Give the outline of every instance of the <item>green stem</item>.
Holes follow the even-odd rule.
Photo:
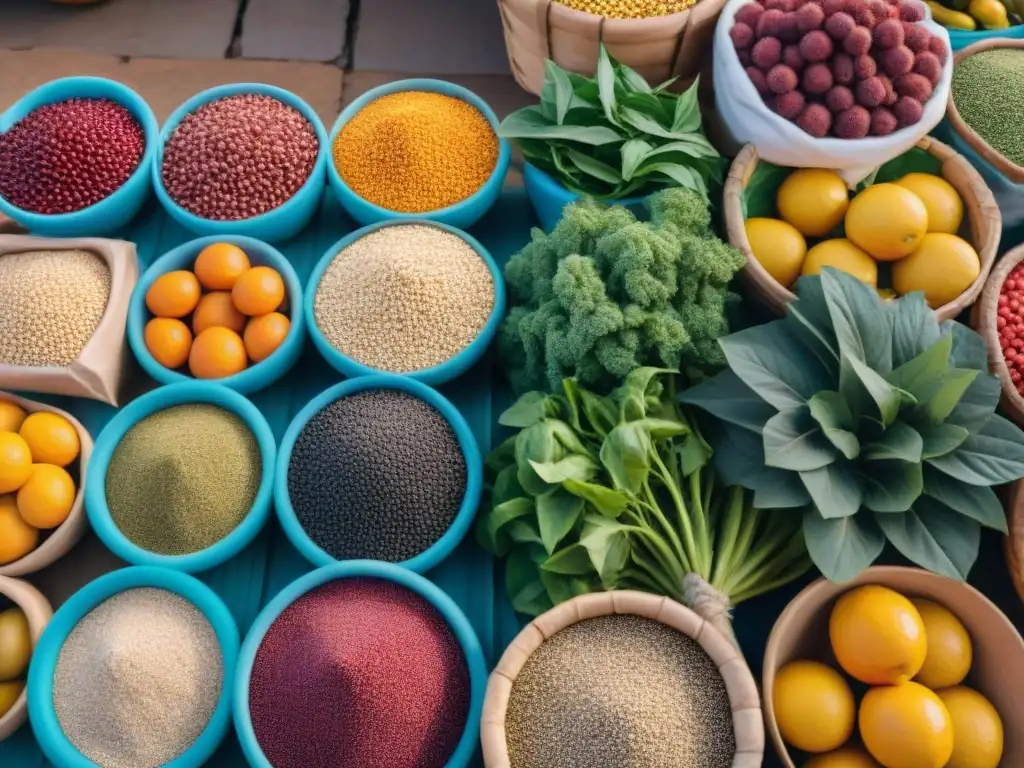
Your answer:
[[[657,560],[660,567],[681,585],[685,573],[688,569],[685,560],[680,560],[676,558],[670,547],[660,535],[652,528],[641,521],[641,525],[635,525],[632,529],[637,533],[640,542],[648,547],[653,557]],[[638,517],[637,513],[626,509],[623,514]]]
[[[804,575],[813,565],[809,556],[805,555],[794,561],[774,578],[768,581],[759,582],[731,597],[732,604],[736,605],[742,602],[780,588]]]
[[[735,584],[735,590],[742,593],[748,591],[762,581],[770,581],[794,562],[807,555],[806,546],[802,529],[798,526],[795,531],[790,528],[790,536],[784,547],[762,552],[759,546],[757,556],[760,564],[757,568]],[[781,529],[775,540],[782,537]]]
[[[746,499],[745,493],[740,489],[741,496],[740,505],[740,525],[735,544],[730,554],[729,560],[724,567],[722,575],[724,581],[729,581],[734,573],[743,566],[749,557],[751,546],[763,515],[762,511],[745,503]]]
[[[786,525],[784,516],[772,515],[769,519],[769,524],[759,539],[758,544],[754,549],[750,551],[744,562],[726,578],[725,593],[731,595],[735,592],[740,592],[749,579],[760,579],[765,565],[779,556],[779,548],[787,544],[793,535],[792,525]]]
[[[736,547],[740,528],[743,521],[743,502],[744,496],[743,489],[739,487],[733,487],[730,491],[729,498],[723,520],[719,528],[719,552],[715,562],[710,583],[719,589],[722,581],[732,560],[733,552]]]
[[[678,544],[680,551],[683,555],[682,559],[694,567],[699,564],[698,554],[699,550],[696,544],[689,514],[684,501],[678,488],[672,480],[671,475],[658,453],[655,450],[652,454],[658,468],[658,473],[676,508],[685,545],[680,540],[660,509],[657,509],[656,514],[672,540]],[[651,494],[649,485],[645,484],[645,488],[650,495],[651,501],[657,506],[657,499]]]
[[[622,574],[627,578],[639,583],[648,591],[654,594],[667,596],[674,600],[681,602],[683,598],[682,593],[671,587],[656,582],[645,571],[638,569],[626,569]]]
[[[695,536],[701,546],[700,556],[701,560],[699,566],[694,567],[696,571],[706,578],[710,577],[712,564],[712,544],[710,538],[710,528],[705,506],[702,499],[702,479],[709,486],[713,484],[713,479],[707,476],[701,468],[690,474],[690,506],[691,516],[695,525]]]

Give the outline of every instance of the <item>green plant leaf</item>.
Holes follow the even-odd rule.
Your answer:
[[[803,507],[811,503],[811,497],[797,473],[768,469],[772,474],[772,480],[763,484],[754,492],[753,505],[759,509],[789,509]]]
[[[1008,533],[1006,516],[1003,506],[995,492],[989,487],[970,485],[959,481],[927,465],[924,468],[924,493],[939,503],[958,513],[975,520],[983,526],[996,530],[1004,534]]]
[[[698,132],[701,127],[701,116],[698,97],[699,93],[699,75],[690,87],[680,95],[676,103],[672,126],[672,131],[677,134],[688,134]]]
[[[590,452],[586,446],[581,441],[579,436],[570,424],[559,419],[549,418],[544,422],[551,430],[557,443],[570,453],[590,456]]]
[[[629,559],[630,553],[630,545],[626,526],[602,516],[586,516],[579,543],[586,548],[591,558],[592,563],[606,589],[612,589],[616,587],[622,571]]]
[[[513,521],[507,526],[506,531],[509,539],[517,544],[535,544],[543,547],[543,542],[540,536],[535,519],[528,519],[524,517]]]
[[[764,462],[763,440],[760,435],[728,423],[720,423],[709,435],[713,438],[715,451],[712,456],[718,479],[726,486],[740,486],[756,491],[768,487],[777,482],[779,475],[787,474],[782,470],[767,467]]]
[[[687,435],[691,431],[689,426],[679,420],[645,417],[635,422],[638,426],[646,430],[654,440],[659,440]]]
[[[730,369],[726,369],[714,377],[686,390],[679,395],[679,401],[700,408],[720,420],[760,433],[768,420],[776,413],[777,409],[765,402]]]
[[[584,577],[557,573],[541,568],[540,573],[540,580],[553,604],[558,605],[581,595],[588,594],[598,589],[599,585]]]
[[[616,426],[617,420],[615,412],[610,406],[606,400],[585,389],[581,389],[579,393],[582,407],[588,421],[598,434],[605,435]]]
[[[822,518],[830,519],[853,516],[862,507],[863,489],[853,468],[849,463],[840,461],[815,470],[800,472],[800,478],[810,495],[817,512]]]
[[[922,459],[929,459],[942,456],[954,450],[966,440],[970,433],[962,427],[947,422],[942,424],[924,424],[918,425],[918,431],[921,435],[923,440]]]
[[[537,105],[516,110],[503,120],[499,128],[499,136],[509,139],[518,139],[567,140],[590,146],[599,146],[621,141],[623,137],[613,129],[605,126],[558,125],[546,119]]]
[[[955,367],[975,369],[984,371],[988,371],[987,347],[983,338],[976,332],[970,328],[956,321],[948,321],[944,326],[943,331],[947,330],[952,338],[952,360]]]
[[[923,568],[960,581],[965,580],[977,557],[980,541],[980,526],[976,521],[947,509],[926,496],[920,498],[910,511],[900,514],[877,514],[874,518],[886,537],[901,554]]]
[[[701,175],[691,168],[673,163],[662,162],[653,164],[645,163],[638,170],[638,174],[646,174],[659,173],[667,177],[669,181],[683,188],[698,191],[706,200],[708,196],[707,187]]]
[[[627,422],[617,426],[609,433],[601,447],[600,459],[613,481],[615,488],[633,494],[638,493],[650,471],[650,459],[653,447],[649,433],[634,422]]]
[[[667,112],[664,106],[657,96],[649,93],[622,92],[616,96],[620,113],[624,109],[634,110],[649,117],[654,120],[660,125],[671,126],[671,114]]]
[[[678,140],[687,134],[676,132],[662,125],[653,117],[639,110],[629,107],[621,107],[619,111],[623,121],[636,130],[646,135],[671,140]]]
[[[972,433],[979,431],[988,421],[994,413],[1000,397],[1001,388],[998,378],[987,373],[982,373],[975,378],[953,410],[946,419],[947,423],[962,427]]]
[[[771,418],[764,426],[763,437],[766,466],[795,471],[807,471],[820,469],[836,460],[838,456],[837,450],[825,437],[805,406],[780,412]]]
[[[619,80],[627,89],[638,93],[652,93],[652,88],[644,78],[636,71],[624,64],[618,63],[616,68]]]
[[[527,496],[518,479],[517,474],[518,468],[514,462],[501,470],[495,479],[491,494],[491,504],[498,505],[515,498]]]
[[[946,420],[953,412],[956,407],[980,372],[976,370],[954,368],[946,371],[941,379],[941,383],[932,393],[928,399],[919,403],[916,412],[929,422],[933,424],[939,424]]]
[[[719,153],[705,136],[699,133],[688,135],[653,148],[648,154],[648,159],[671,153],[677,153],[696,158],[716,158],[720,157]]]
[[[569,534],[582,514],[585,506],[584,501],[561,488],[557,488],[536,497],[536,509],[539,532],[547,553],[551,554],[562,539]]]
[[[829,581],[840,583],[852,580],[874,562],[884,549],[885,538],[870,515],[859,515],[825,520],[813,507],[805,510],[803,516],[803,531],[808,551],[813,562]]]
[[[549,395],[542,392],[533,391],[525,394],[499,416],[499,425],[522,429],[530,427],[541,421],[549,415],[553,415],[553,411],[550,407]]]
[[[619,125],[619,121],[616,115],[617,106],[614,92],[615,80],[615,70],[604,44],[599,44],[596,76],[600,101],[606,118],[612,124]]]
[[[922,292],[914,292],[884,304],[892,317],[893,328],[892,333],[892,357],[894,367],[902,366],[932,347],[940,338],[939,326],[935,314],[928,306]]]
[[[901,364],[884,378],[894,386],[912,393],[921,403],[931,397],[942,382],[942,378],[949,369],[952,344],[952,337],[948,335],[936,339],[936,342],[914,357]]]
[[[587,549],[579,543],[574,543],[556,552],[541,564],[541,569],[555,573],[570,575],[585,575],[595,572]]]
[[[892,320],[877,292],[855,277],[828,266],[820,274],[821,285],[841,354],[863,363],[874,372],[884,375],[892,370]]]
[[[547,558],[541,546],[527,546],[512,551],[506,564],[506,587],[515,611],[530,616],[539,615],[553,606],[539,577],[539,564]]]
[[[612,185],[621,183],[623,179],[617,169],[583,153],[569,148],[567,154],[572,163],[581,171],[588,175]]]
[[[623,145],[621,150],[622,158],[622,168],[621,173],[622,179],[628,181],[632,179],[636,170],[650,151],[653,146],[647,142],[641,139],[631,139]]]
[[[556,115],[556,122],[561,126],[569,109],[574,94],[572,84],[566,72],[551,60],[545,59],[545,86],[550,80],[554,90],[554,99]]]
[[[861,477],[864,491],[863,505],[874,512],[885,513],[906,512],[920,496],[923,488],[922,464],[894,461],[876,461],[869,466],[862,467]]]
[[[971,435],[955,450],[945,455],[928,460],[931,466],[952,477],[970,485],[989,486],[1007,483],[1024,477],[1024,436],[1015,425],[998,415],[993,415],[977,434]]]
[[[859,359],[842,352],[840,366],[840,392],[855,413],[865,414],[865,395],[874,403],[884,426],[889,427],[896,418],[904,398],[904,391],[888,383],[882,376]]]
[[[776,199],[778,189],[792,171],[791,169],[771,164],[761,160],[757,164],[741,195],[741,206],[744,219],[777,216]],[[798,297],[801,291],[797,290]]]
[[[792,331],[821,362],[832,379],[838,375],[839,347],[821,284],[819,275],[800,277],[796,286],[797,298],[788,305],[785,321]]]
[[[517,442],[518,434],[511,436],[503,441],[492,450],[485,461],[485,467],[494,472],[499,472],[507,466],[516,462],[515,449]]]
[[[930,153],[918,147],[913,147],[902,154],[882,165],[878,170],[874,180],[874,184],[893,182],[910,173],[922,173],[942,177],[942,161]]]
[[[546,482],[552,484],[560,484],[568,480],[574,480],[582,482],[587,482],[597,474],[599,469],[596,463],[588,456],[575,454],[566,457],[556,462],[540,462],[530,461],[531,466],[539,477]]]
[[[854,419],[846,402],[838,392],[830,390],[823,390],[812,397],[808,404],[811,416],[820,426],[825,437],[849,460],[855,459],[860,453],[860,443],[856,435],[850,431],[854,426]]]
[[[561,485],[566,491],[584,500],[605,517],[616,518],[625,510],[629,503],[629,497],[621,491],[609,488],[598,484],[568,480]]]
[[[550,485],[541,479],[530,464],[531,460],[542,463],[559,461],[566,452],[556,439],[553,429],[545,422],[541,422],[525,429],[519,433],[515,448],[515,456],[518,467],[517,477],[522,487],[531,495],[535,496],[550,490]]]
[[[503,502],[492,507],[483,514],[477,527],[477,540],[483,548],[500,557],[507,553],[508,547],[502,534],[507,526],[516,519],[534,513],[534,505],[532,500],[524,497],[519,497]]]
[[[880,460],[898,460],[903,462],[918,463],[922,460],[923,440],[920,434],[907,424],[897,421],[890,426],[880,440],[864,445],[862,455],[864,459],[875,461]],[[875,473],[875,467],[864,470],[869,473]]]

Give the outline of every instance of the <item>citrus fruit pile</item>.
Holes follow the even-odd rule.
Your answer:
[[[938,175],[912,172],[891,183],[873,184],[851,198],[847,184],[833,170],[799,169],[790,174],[779,187],[775,203],[780,218],[753,218],[746,220],[746,232],[753,254],[776,281],[789,288],[801,275],[818,274],[825,265],[843,270],[875,288],[886,298],[922,290],[930,307],[937,308],[958,298],[980,275],[980,259],[973,246],[957,235],[963,220],[963,202],[954,187]],[[880,264],[889,273],[880,280]],[[808,248],[808,239],[818,240]]]
[[[788,664],[777,673],[772,702],[780,732],[786,743],[813,756],[804,768],[998,768],[1003,753],[1003,726],[998,712],[982,694],[963,684],[973,664],[973,647],[968,631],[955,615],[939,603],[905,596],[881,585],[867,585],[843,593],[831,611],[828,636],[839,670],[820,661],[798,660]],[[864,689],[858,707],[853,689],[841,670]]]
[[[0,719],[13,707],[25,687],[24,678],[29,666],[32,648],[31,634],[27,617],[20,608],[12,607],[0,611]]]
[[[185,368],[197,379],[218,379],[234,375],[267,358],[281,345],[290,330],[290,319],[281,312],[286,296],[284,281],[278,271],[266,266],[251,266],[248,255],[240,248],[230,243],[214,243],[200,251],[192,270],[176,270],[158,277],[146,292],[145,303],[152,315],[144,330],[144,342],[151,355],[162,365],[170,369]]]
[[[18,404],[0,398],[0,565],[7,565],[27,555],[37,547],[41,539],[41,531],[55,529],[68,518],[77,495],[76,483],[67,469],[78,458],[81,448],[77,430],[64,416],[42,410],[28,415]]]

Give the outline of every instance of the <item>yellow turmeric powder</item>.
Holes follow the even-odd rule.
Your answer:
[[[343,126],[333,145],[333,161],[340,176],[352,191],[367,201],[389,210],[404,213],[425,213],[448,207],[466,199],[479,190],[492,174],[498,159],[498,140],[486,117],[475,107],[459,99],[438,93],[410,91],[387,95],[368,104]]]

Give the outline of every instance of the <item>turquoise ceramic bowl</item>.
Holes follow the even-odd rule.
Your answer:
[[[330,139],[331,148],[344,125],[366,106],[379,98],[396,93],[412,91],[423,91],[443,94],[467,102],[477,108],[487,119],[496,135],[500,121],[487,103],[473,92],[450,82],[433,79],[407,79],[384,84],[365,93],[341,112],[332,129]],[[429,212],[414,214],[417,218],[424,218],[452,226],[465,229],[476,223],[497,201],[507,175],[511,156],[511,148],[507,140],[499,138],[499,152],[496,165],[488,181],[473,195],[449,207]],[[332,161],[327,161],[329,185],[346,211],[362,226],[399,218],[407,218],[410,214],[388,210],[364,199],[351,190],[341,177]]]
[[[371,375],[348,380],[327,389],[308,403],[295,417],[287,429],[278,454],[275,480],[274,503],[278,518],[287,537],[303,557],[318,568],[338,563],[334,557],[317,545],[300,524],[290,500],[288,489],[288,472],[292,451],[299,434],[314,415],[334,401],[359,392],[384,389],[405,392],[426,402],[441,414],[453,429],[467,466],[467,483],[461,506],[447,531],[425,551],[399,564],[408,570],[421,573],[428,571],[442,562],[462,540],[471,526],[481,498],[483,483],[483,462],[477,443],[466,420],[454,405],[439,393],[422,383],[405,377],[389,375]]]
[[[549,175],[530,163],[525,163],[523,171],[524,187],[536,215],[545,232],[551,232],[560,220],[563,208],[567,205],[581,199],[581,195],[569,190]],[[625,206],[635,214],[638,219],[645,220],[649,217],[644,202],[647,196],[641,196],[601,202]]]
[[[976,42],[993,38],[1002,38],[1017,39],[1024,38],[1024,24],[1003,29],[983,30],[975,30],[971,31],[965,30],[948,29],[952,49],[954,53]]]
[[[237,554],[251,542],[264,526],[269,516],[277,452],[273,434],[264,416],[253,404],[240,394],[219,384],[194,381],[160,387],[138,398],[116,413],[97,438],[87,471],[85,501],[88,518],[99,538],[114,554],[133,565],[160,566],[190,573],[205,571],[223,563]],[[129,429],[146,417],[170,407],[190,403],[212,404],[235,414],[249,427],[257,440],[261,457],[261,481],[251,510],[238,526],[220,541],[201,551],[184,555],[158,554],[142,548],[131,541],[122,533],[112,518],[106,497],[106,477],[113,453]]]
[[[318,115],[305,101],[289,91],[266,84],[240,83],[219,86],[203,91],[189,99],[173,113],[162,127],[152,164],[152,184],[163,207],[172,218],[191,231],[201,235],[215,235],[221,239],[233,235],[247,236],[270,242],[286,240],[298,234],[311,220],[320,204],[325,183],[325,170],[329,151],[326,132]],[[302,187],[285,203],[263,214],[243,220],[217,221],[198,217],[177,204],[169,195],[162,181],[163,147],[177,126],[186,116],[205,104],[238,94],[253,94],[270,96],[298,110],[313,126],[319,142],[319,153],[310,176]]]
[[[284,610],[306,593],[331,581],[350,578],[369,578],[391,581],[416,593],[431,603],[445,620],[457,639],[465,657],[470,676],[470,701],[469,714],[460,740],[447,764],[447,768],[464,768],[469,765],[476,750],[487,675],[487,668],[480,643],[467,617],[448,595],[427,579],[396,565],[375,561],[352,560],[324,567],[307,574],[283,589],[259,614],[245,639],[240,652],[234,690],[234,718],[236,731],[246,758],[253,768],[273,768],[256,739],[249,710],[251,673],[256,654],[268,629]]]
[[[223,685],[219,701],[206,728],[190,748],[162,768],[197,768],[205,764],[221,743],[229,728],[239,646],[239,632],[231,613],[214,591],[193,577],[163,568],[147,567],[130,567],[111,572],[88,584],[72,596],[56,613],[37,644],[32,657],[27,683],[29,714],[34,734],[48,760],[57,768],[95,768],[95,764],[80,753],[66,737],[56,715],[53,698],[53,678],[61,649],[68,635],[90,611],[109,598],[127,590],[138,588],[158,588],[176,593],[196,606],[209,621],[219,641],[224,662]]]
[[[285,284],[290,330],[284,341],[270,356],[238,373],[214,382],[245,394],[249,394],[268,387],[287,373],[296,363],[302,351],[305,338],[305,317],[301,284],[292,264],[276,249],[263,241],[243,236],[211,236],[190,241],[170,251],[155,261],[142,275],[131,296],[127,319],[127,336],[133,353],[146,372],[162,385],[196,380],[185,371],[169,369],[158,362],[149,351],[144,340],[145,326],[152,317],[145,303],[145,296],[151,286],[160,276],[175,270],[191,270],[197,256],[208,245],[223,242],[232,243],[246,252],[252,265],[270,266],[280,274]]]
[[[377,230],[390,226],[415,225],[432,226],[459,237],[473,248],[489,269],[494,287],[494,304],[487,322],[474,340],[451,359],[433,367],[399,374],[433,386],[438,386],[457,378],[473,366],[487,350],[505,313],[506,289],[502,272],[488,251],[474,238],[467,233],[448,225],[425,219],[404,218],[385,221],[370,225],[349,234],[330,247],[314,267],[308,281],[304,303],[305,320],[315,347],[333,368],[348,378],[385,372],[367,366],[344,354],[330,344],[317,325],[315,315],[315,299],[320,280],[336,255],[354,242]]]
[[[0,116],[0,133],[6,132],[15,124],[39,107],[76,98],[109,99],[126,108],[139,122],[144,133],[145,149],[139,165],[123,185],[103,200],[73,213],[48,215],[24,211],[0,197],[0,212],[19,223],[35,235],[54,237],[101,236],[113,233],[131,221],[151,194],[151,169],[157,149],[159,129],[155,116],[149,106],[135,91],[116,81],[95,77],[70,77],[52,81],[37,88],[23,97]]]

